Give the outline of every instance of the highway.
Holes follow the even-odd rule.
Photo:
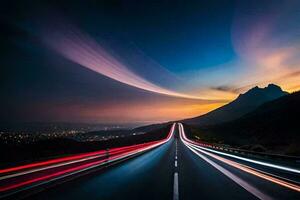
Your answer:
[[[72,179],[67,178],[53,184],[47,184],[39,186],[34,189],[29,189],[18,194],[5,197],[13,199],[78,199],[102,199],[106,200],[115,199],[150,199],[168,199],[172,200],[185,199],[262,199],[300,199],[300,189],[298,169],[291,168],[275,169],[278,166],[264,166],[263,163],[255,163],[228,156],[202,147],[195,142],[191,141],[185,137],[184,128],[182,124],[176,124],[169,139],[158,145],[134,157],[129,157],[125,160],[113,164],[91,172]],[[276,176],[272,173],[276,171]]]

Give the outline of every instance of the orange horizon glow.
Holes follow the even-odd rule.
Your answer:
[[[47,116],[52,116],[53,121],[66,121],[71,114],[74,119],[74,122],[113,123],[130,123],[134,122],[146,124],[180,120],[199,116],[205,114],[226,104],[237,98],[238,95],[231,92],[222,92],[220,93],[213,91],[214,95],[218,94],[226,95],[227,101],[216,102],[202,101],[169,97],[167,98],[150,99],[145,102],[130,102],[98,104],[96,103],[87,105],[73,104],[52,105],[46,104],[37,104],[38,110],[41,110]],[[284,90],[290,93],[297,90],[287,89],[291,87],[288,85],[280,85]],[[257,84],[261,87],[264,87],[268,84]],[[43,116],[39,116],[38,120],[43,119]],[[246,92],[249,87],[242,89]],[[300,89],[298,85],[295,89]],[[209,95],[209,90],[206,91]]]

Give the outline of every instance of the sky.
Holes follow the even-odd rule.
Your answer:
[[[240,94],[255,86],[264,87],[270,83],[276,84],[289,92],[300,90],[300,1],[269,1],[265,0],[239,1],[176,1],[112,1],[9,1],[1,3],[0,62],[0,110],[0,122],[73,122],[96,123],[154,123],[187,118],[204,114],[233,100]]]

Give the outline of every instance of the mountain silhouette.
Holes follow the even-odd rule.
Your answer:
[[[267,87],[263,88],[255,87],[243,94],[241,94],[233,101],[225,105],[206,114],[196,117],[188,119],[182,121],[187,124],[200,126],[205,125],[211,125],[233,120],[238,118],[254,110],[258,107],[264,103],[278,98],[288,94],[288,93],[284,91],[278,86],[270,83]]]
[[[300,151],[299,147],[300,143],[299,125],[300,105],[300,91],[293,93],[263,104],[253,111],[235,120],[215,125],[200,127],[199,131],[203,134],[212,136],[219,141],[222,141],[227,144],[232,144],[240,146],[247,145],[253,146],[254,145],[261,145],[267,149],[277,152],[296,155],[300,155]]]

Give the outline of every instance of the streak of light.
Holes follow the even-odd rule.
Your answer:
[[[31,184],[38,183],[38,185],[52,181],[79,173],[99,166],[107,163],[112,162],[136,155],[164,144],[169,141],[172,137],[174,133],[175,124],[173,124],[168,134],[167,138],[160,140],[152,142],[124,147],[116,148],[111,150],[112,154],[107,158],[98,161],[94,161],[90,163],[83,164],[78,166],[63,170],[59,171],[43,176],[15,183],[3,186],[0,187],[0,192],[3,192],[11,190],[30,185]],[[43,165],[46,162],[42,162]],[[41,167],[41,164],[37,165]],[[26,165],[27,167],[31,165]],[[36,164],[32,166],[37,166]],[[28,187],[33,187],[32,185]],[[50,162],[53,163],[54,161]],[[62,160],[64,159],[59,159]],[[17,192],[19,191],[14,191]]]
[[[216,163],[209,159],[205,156],[199,153],[190,146],[185,143],[184,143],[188,148],[198,156],[210,164],[214,167],[232,180],[239,185],[258,198],[264,200],[271,200],[272,198],[266,195],[260,191],[256,188],[246,182],[229,171],[222,167]]]
[[[300,174],[300,170],[284,166],[273,164],[265,162],[255,160],[247,158],[242,157],[240,156],[234,155],[227,153],[218,151],[204,147],[195,144],[197,143],[193,142],[190,144],[198,148],[215,153],[217,154],[226,156],[241,160],[249,162],[260,165],[269,167],[286,171],[295,173]],[[185,140],[190,142],[192,140],[189,140],[185,135],[183,136]]]
[[[273,177],[262,172],[257,171],[257,170],[246,165],[245,165],[229,160],[203,150],[198,146],[191,144],[188,140],[187,142],[186,138],[182,124],[179,124],[180,137],[184,144],[191,150],[206,161],[208,160],[210,161],[208,158],[199,153],[200,152],[216,159],[231,166],[261,178],[277,184],[290,189],[300,192],[300,186],[292,183],[287,182],[278,178]]]

